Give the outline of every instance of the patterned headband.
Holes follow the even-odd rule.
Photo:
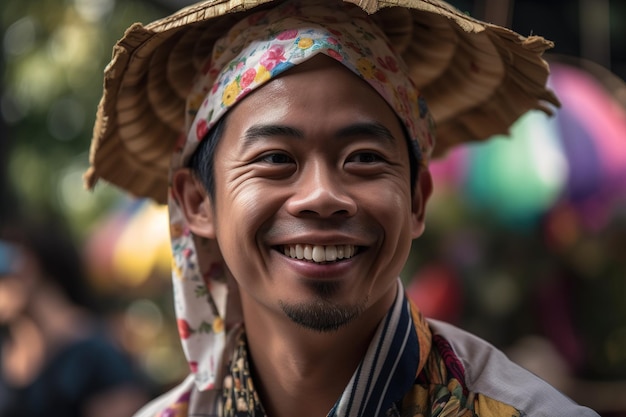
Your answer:
[[[187,100],[187,116],[193,120],[188,120],[183,155],[185,161],[216,122],[235,104],[252,91],[292,67],[302,63],[321,53],[334,59],[363,79],[382,96],[399,117],[415,147],[416,154],[427,163],[434,145],[433,127],[426,104],[408,75],[405,64],[394,52],[385,35],[362,10],[349,4],[322,2],[288,2],[271,10],[257,13],[239,22],[222,38],[216,42],[209,63],[203,70]]]

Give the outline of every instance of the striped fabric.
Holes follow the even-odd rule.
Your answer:
[[[410,305],[403,293],[399,291],[392,309],[378,329],[374,337],[375,342],[370,344],[365,358],[359,366],[342,396],[327,417],[344,417],[375,416],[384,415],[404,394],[413,384],[417,373],[420,354],[420,348],[411,315]]]
[[[390,311],[378,328],[365,356],[343,393],[327,417],[579,417],[599,417],[594,411],[576,404],[543,381],[508,360],[504,354],[483,340],[451,325],[431,320],[427,321],[405,295],[400,282],[398,294]],[[179,417],[194,416],[217,417],[267,417],[251,375],[245,333],[243,329],[238,335],[221,391],[215,390],[198,391],[191,376],[179,386],[143,409],[136,417]]]

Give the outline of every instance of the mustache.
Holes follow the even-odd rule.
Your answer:
[[[379,227],[373,222],[365,222],[354,218],[334,219],[324,219],[303,218],[299,219],[287,219],[277,220],[267,225],[262,232],[264,237],[269,240],[278,239],[285,236],[304,235],[314,232],[321,233],[325,232],[352,237],[357,237],[361,239],[373,239],[379,232]]]

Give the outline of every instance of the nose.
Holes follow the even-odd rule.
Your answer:
[[[293,216],[317,216],[322,217],[343,216],[348,217],[354,215],[357,210],[357,203],[347,191],[347,185],[341,181],[339,173],[322,163],[316,163],[302,170],[300,178],[296,185],[296,190],[287,203],[287,209]]]

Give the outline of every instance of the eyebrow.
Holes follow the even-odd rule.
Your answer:
[[[335,133],[336,138],[365,137],[370,137],[383,140],[390,143],[394,143],[396,139],[389,129],[382,124],[377,122],[367,122],[363,123],[357,123],[344,127]]]
[[[380,123],[376,122],[364,122],[362,123],[355,123],[342,128],[334,133],[333,137],[337,139],[345,138],[370,137],[382,140],[386,142],[393,143],[396,139],[389,129]],[[246,147],[262,138],[279,136],[284,137],[290,137],[296,139],[301,139],[305,137],[304,132],[292,126],[275,124],[260,124],[252,126],[245,131],[243,138]]]
[[[260,124],[252,126],[245,131],[243,138],[244,143],[246,147],[250,145],[254,142],[262,138],[275,136],[290,137],[300,139],[304,137],[304,133],[298,129],[290,126],[269,124]]]

